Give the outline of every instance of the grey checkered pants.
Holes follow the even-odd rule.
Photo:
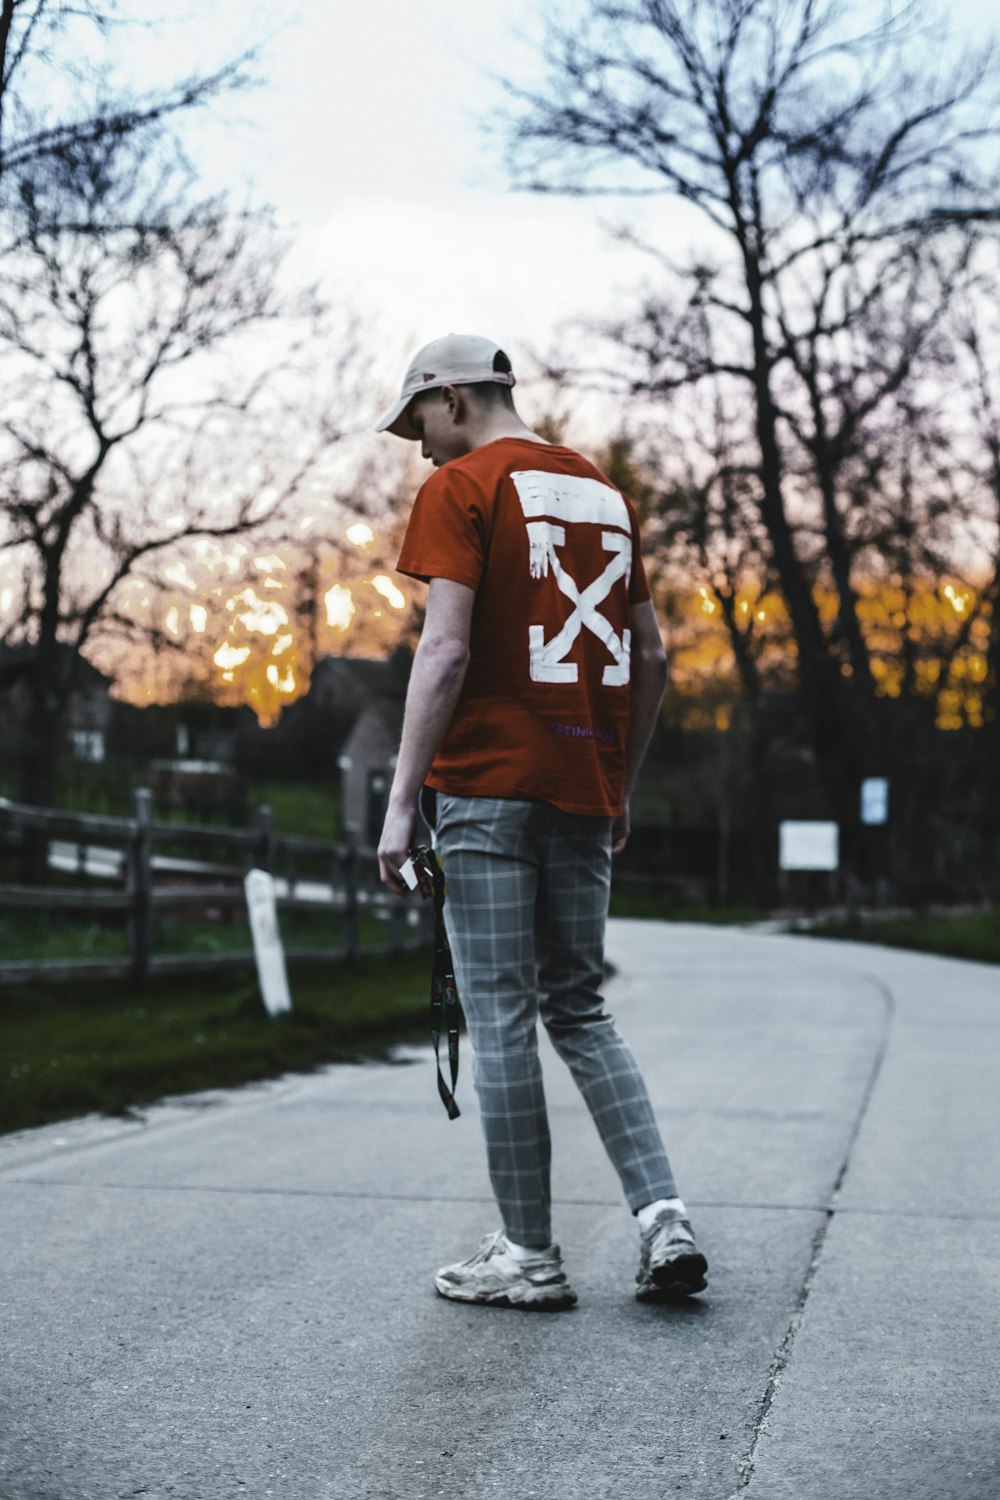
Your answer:
[[[603,945],[610,884],[610,819],[568,814],[544,802],[438,795],[435,840],[447,877],[446,921],[459,991],[474,1055],[474,1078],[481,1109],[490,1178],[508,1237],[530,1247],[550,1244],[550,1139],[535,1026],[539,1014],[559,1055],[567,1063],[589,1109],[633,1212],[655,1199],[674,1197],[676,1188],[643,1079],[598,992],[603,975]]]

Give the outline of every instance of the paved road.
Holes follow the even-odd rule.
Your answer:
[[[637,1232],[565,1073],[546,1056],[555,1137],[557,1229],[581,1305],[555,1317],[464,1307],[435,1298],[429,1278],[438,1263],[467,1254],[494,1224],[468,1077],[460,1085],[463,1120],[449,1125],[437,1102],[426,1052],[393,1066],[348,1067],[157,1107],[141,1123],[90,1118],[0,1141],[3,1409],[0,1413],[0,1500],[232,1500],[239,1496],[305,1500],[620,1500],[998,1500],[1000,1435],[996,1398],[1000,1343],[1000,971],[983,966],[803,938],[619,921],[612,925],[610,1003],[646,1070],[677,1173],[711,1263],[710,1291],[682,1308],[656,1308],[632,1300]]]

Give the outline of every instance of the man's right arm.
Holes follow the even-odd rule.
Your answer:
[[[615,821],[613,831],[613,852],[617,854],[624,849],[630,830],[630,801],[642,762],[656,724],[667,680],[667,661],[653,604],[648,600],[631,608],[630,708],[626,754],[625,791],[622,812]]]
[[[402,737],[378,852],[382,882],[398,893],[406,893],[398,872],[408,853],[416,817],[418,795],[439,744],[449,725],[459,698],[469,658],[469,640],[475,591],[446,577],[430,579],[424,626],[414,659],[406,698]]]

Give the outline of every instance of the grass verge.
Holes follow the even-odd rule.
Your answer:
[[[299,965],[290,974],[294,1010],[272,1019],[263,1008],[254,974],[221,975],[184,981],[160,977],[140,990],[128,981],[42,984],[0,990],[0,1132],[28,1128],[92,1111],[120,1113],[171,1094],[233,1086],[294,1071],[309,1071],[326,1063],[382,1055],[391,1044],[426,1037],[430,959],[419,951],[396,959],[365,957],[355,965]]]
[[[251,823],[255,810],[264,804],[272,809],[276,833],[334,840],[341,838],[342,802],[338,779],[335,774],[328,779],[288,781],[256,777],[250,778],[246,823]],[[94,765],[66,757],[59,764],[55,805],[67,811],[114,817],[130,817],[132,808],[131,798],[134,788],[145,784],[145,769],[140,762],[113,760]],[[13,765],[0,761],[0,796],[18,800],[17,777]],[[158,806],[155,810],[157,821],[198,822],[199,816]],[[229,826],[229,819],[223,814],[212,815],[204,825]]]
[[[714,924],[735,924],[752,920],[760,914],[747,907],[734,906],[714,907],[674,888],[654,883],[631,882],[611,885],[610,916],[682,922],[696,922]]]
[[[970,912],[915,914],[825,921],[796,929],[809,935],[863,941],[1000,965],[1000,906]]]
[[[127,950],[124,919],[93,921],[64,916],[55,921],[49,913],[21,912],[0,913],[0,961],[32,959],[40,961],[123,957]],[[192,955],[251,950],[252,940],[249,924],[242,913],[234,913],[229,920],[154,920],[152,932],[153,953],[159,955]],[[280,928],[285,948],[314,949],[336,947],[342,936],[342,916],[318,907],[316,911],[283,911],[280,916]],[[388,920],[366,914],[359,919],[359,937],[362,949],[384,946],[388,943]]]

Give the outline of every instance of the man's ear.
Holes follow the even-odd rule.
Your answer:
[[[453,425],[458,425],[465,419],[468,409],[468,403],[460,386],[446,385],[441,388],[441,396]]]

